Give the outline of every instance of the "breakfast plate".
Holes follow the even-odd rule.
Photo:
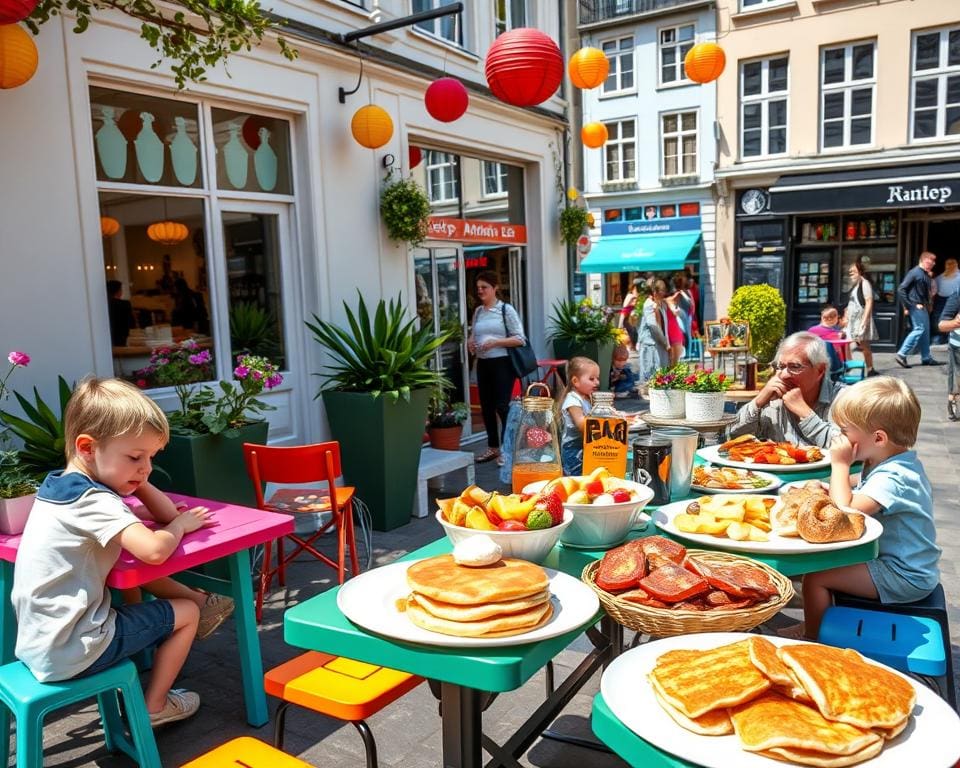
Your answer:
[[[747,633],[697,633],[655,640],[626,651],[615,659],[603,673],[600,686],[602,695],[612,713],[627,727],[654,747],[694,764],[708,768],[776,768],[784,763],[744,750],[737,735],[717,736],[698,735],[679,726],[658,703],[648,678],[658,658],[667,651],[684,649],[707,650],[749,638]],[[944,737],[960,725],[957,714],[929,688],[901,674],[916,689],[917,697],[911,722],[901,734],[886,743],[878,756],[858,764],[867,768],[902,768],[909,765],[935,766],[942,768],[952,767],[960,756],[960,740]],[[765,636],[769,641],[778,646],[801,642],[773,636]]]
[[[718,494],[752,494],[765,493],[776,490],[783,482],[773,474],[752,469],[747,469],[728,467],[722,468],[700,465],[695,465],[694,470],[694,479],[701,472],[727,475],[729,479],[744,483],[743,487],[720,487],[700,484],[693,482],[690,489],[701,493]],[[748,485],[751,479],[755,479],[760,484],[754,485]]]
[[[785,472],[798,472],[816,470],[830,467],[830,453],[828,449],[820,449],[823,455],[822,459],[812,462],[789,464],[769,464],[731,460],[725,455],[719,453],[719,444],[697,449],[697,455],[708,463],[731,467],[755,470],[764,469],[780,473]]]
[[[768,533],[769,541],[740,541],[731,539],[726,536],[718,536],[701,533],[691,533],[680,531],[673,522],[677,515],[685,513],[691,500],[683,500],[662,506],[654,512],[654,522],[657,527],[675,537],[711,548],[737,552],[764,554],[806,554],[851,548],[875,541],[882,533],[883,529],[881,523],[871,516],[865,516],[866,527],[862,537],[854,540],[819,543],[812,543],[798,537],[782,537],[772,532]]]
[[[374,633],[399,640],[426,645],[453,647],[487,647],[510,646],[542,641],[580,628],[592,621],[600,610],[599,601],[595,593],[578,579],[553,569],[543,568],[548,577],[554,616],[545,624],[526,633],[499,637],[461,637],[433,632],[419,627],[397,609],[397,602],[405,598],[411,591],[406,580],[406,570],[416,561],[399,561],[364,572],[344,583],[337,595],[337,607],[352,622]]]

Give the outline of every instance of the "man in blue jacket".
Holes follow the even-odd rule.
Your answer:
[[[898,297],[904,308],[904,314],[909,316],[912,328],[903,341],[895,357],[896,363],[905,368],[911,367],[907,361],[907,356],[913,353],[915,349],[920,353],[922,365],[942,365],[943,363],[932,358],[930,352],[930,327],[929,312],[932,305],[932,280],[930,276],[936,261],[936,255],[926,250],[920,255],[919,264],[908,272],[898,289]]]

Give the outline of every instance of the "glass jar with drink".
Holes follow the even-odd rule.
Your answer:
[[[512,492],[519,493],[528,484],[542,480],[548,480],[560,477],[562,473],[556,415],[549,387],[541,383],[530,384],[521,402],[522,408],[520,422],[517,428],[513,451],[512,476]],[[534,395],[530,392],[536,389],[547,394]]]

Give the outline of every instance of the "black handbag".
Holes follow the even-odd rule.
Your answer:
[[[535,354],[528,342],[525,340],[523,346],[514,346],[506,347],[507,352],[517,377],[523,379],[540,368]],[[506,308],[511,305],[503,303],[503,319],[505,331],[505,336],[509,338],[510,334],[506,321]]]

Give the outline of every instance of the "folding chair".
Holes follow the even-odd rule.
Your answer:
[[[280,585],[285,585],[285,569],[301,552],[306,551],[337,571],[340,585],[345,581],[346,557],[349,548],[352,575],[358,575],[359,569],[353,521],[353,507],[354,487],[335,486],[335,480],[342,474],[339,443],[332,441],[305,446],[279,447],[245,443],[243,449],[247,471],[253,483],[258,509],[296,515],[299,523],[308,522],[307,526],[295,524],[295,533],[285,536],[296,545],[290,554],[284,551],[283,539],[277,539],[276,567],[271,566],[272,542],[264,544],[264,555],[256,601],[256,619],[261,622],[264,594],[277,573]],[[338,556],[336,561],[316,549],[315,542],[332,527],[338,532]],[[282,489],[268,499],[263,498],[265,483],[292,484],[326,482],[326,488]],[[321,524],[321,512],[329,512],[330,519]]]

